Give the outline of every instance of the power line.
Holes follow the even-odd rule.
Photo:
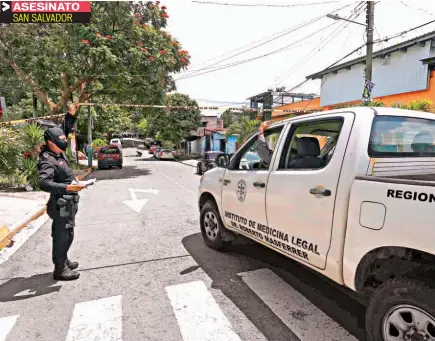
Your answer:
[[[306,36],[297,41],[290,44],[281,48],[265,54],[251,58],[243,60],[217,68],[216,69],[203,72],[195,74],[191,76],[179,77],[181,78],[175,79],[175,81],[192,78],[198,76],[212,72],[215,72],[224,69],[243,64],[262,58],[278,53],[288,49],[294,45],[320,32],[320,30],[317,30],[317,31]],[[321,29],[326,29],[336,24],[337,23],[333,23]]]
[[[307,6],[320,5],[340,2],[338,1],[329,1],[319,2],[309,3],[287,4],[246,4],[228,3],[224,3],[208,1],[193,1],[191,2],[196,3],[204,5],[217,5],[224,6],[245,7],[270,7],[281,8],[286,7],[284,8],[297,7],[302,7]]]
[[[286,29],[275,33],[271,35],[261,39],[252,42],[242,47],[223,54],[220,56],[224,56],[231,53],[253,45],[266,39],[266,41],[246,50],[231,56],[225,59],[204,67],[200,69],[188,71],[185,76],[187,76],[209,68],[222,62],[235,57],[242,54],[250,51],[256,48],[264,45],[282,37],[304,27],[325,17],[325,15],[330,12],[328,12],[303,23]],[[212,61],[220,58],[219,56],[214,58],[200,64],[199,65],[207,64]],[[352,6],[350,5],[346,5],[341,7],[334,10],[335,11],[339,11],[343,9]],[[274,37],[276,38],[270,39],[269,38],[276,36]]]
[[[341,31],[334,30],[333,33],[318,46],[316,46],[311,50],[305,56],[299,60],[299,62],[292,67],[286,74],[284,78],[280,77],[278,79],[277,85],[281,84],[286,80],[292,75],[294,70],[304,64],[309,60],[329,42],[337,36],[346,28],[351,24],[344,22],[342,26],[337,29]],[[361,12],[364,8],[364,2],[361,2],[354,8],[353,13],[346,19],[357,19]],[[313,52],[317,52],[314,55]]]

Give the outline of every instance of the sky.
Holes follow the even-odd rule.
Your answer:
[[[300,0],[217,0],[213,2],[244,5],[250,4],[285,5],[289,7],[257,6],[230,6],[199,3],[191,0],[163,0],[160,4],[168,7],[167,12],[169,16],[167,29],[191,55],[191,64],[187,71],[175,75],[177,91],[187,94],[198,101],[199,105],[208,106],[238,107],[247,102],[246,98],[268,90],[283,86],[290,90],[303,81],[306,76],[322,70],[365,43],[365,27],[343,21],[338,21],[325,17],[330,12],[346,18],[357,10],[360,2],[344,1]],[[435,1],[392,1],[382,0],[375,3],[375,39],[382,39],[435,19]],[[431,24],[387,42],[375,43],[374,51],[431,31],[435,31],[435,23]],[[309,82],[291,92],[302,92],[320,95],[320,80]],[[231,67],[201,75],[197,74],[213,70],[218,67],[252,58],[257,59]],[[366,15],[364,6],[355,20],[365,24]],[[346,60],[366,55],[364,47]],[[266,53],[271,55],[258,58]],[[320,18],[311,23],[314,18]]]

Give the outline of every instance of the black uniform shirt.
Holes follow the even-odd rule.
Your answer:
[[[69,185],[76,179],[73,171],[67,158],[64,154],[56,154],[46,148],[41,152],[38,163],[38,167],[41,191],[49,192],[53,195],[67,194],[66,187]]]

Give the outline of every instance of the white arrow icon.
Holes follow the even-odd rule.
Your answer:
[[[10,5],[8,3],[4,2],[2,2],[2,11],[4,12],[9,9],[10,9]]]
[[[154,189],[135,189],[129,188],[130,196],[131,196],[131,200],[127,200],[123,201],[123,203],[134,211],[138,213],[142,210],[145,205],[149,200],[150,199],[138,199],[136,193],[150,193],[156,195],[159,193],[159,190],[152,188]]]

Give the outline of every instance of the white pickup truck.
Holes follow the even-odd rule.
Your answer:
[[[205,244],[214,249],[221,249],[237,235],[245,236],[313,269],[336,282],[371,298],[366,313],[366,328],[370,341],[412,340],[435,340],[435,173],[435,114],[389,108],[356,107],[323,112],[297,117],[272,125],[265,133],[266,140],[276,140],[270,165],[265,164],[258,153],[258,163],[250,162],[249,170],[241,161],[246,153],[257,153],[258,135],[252,136],[229,161],[221,156],[217,161],[218,167],[206,172],[201,179],[199,192],[200,225]]]

